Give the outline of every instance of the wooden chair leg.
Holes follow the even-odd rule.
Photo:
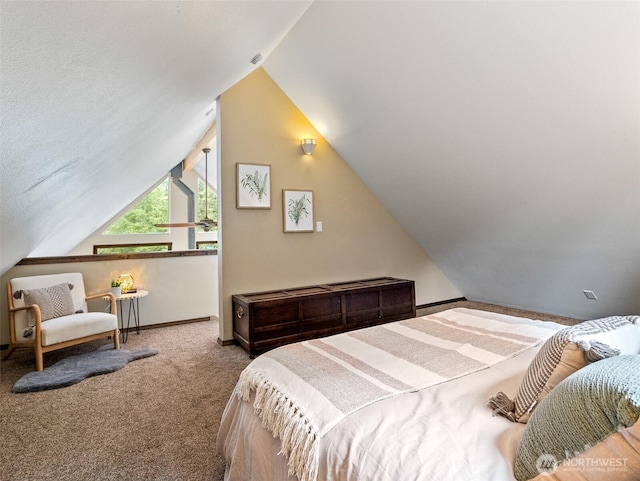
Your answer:
[[[9,357],[16,348],[16,346],[10,344],[8,348],[6,353],[2,356],[2,359],[3,361],[9,358]]]
[[[38,371],[42,371],[43,369],[43,356],[42,347],[36,343],[35,350],[36,370]]]
[[[115,328],[113,336],[114,344],[114,349],[117,350],[120,348],[119,345],[119,330]]]

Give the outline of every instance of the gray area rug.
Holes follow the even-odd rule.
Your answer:
[[[34,371],[25,375],[14,384],[11,392],[18,393],[36,392],[69,386],[77,383],[88,377],[114,372],[124,367],[128,362],[156,355],[158,351],[152,348],[145,348],[133,350],[115,350],[112,345],[107,345],[93,352],[72,356],[63,359],[41,371]]]

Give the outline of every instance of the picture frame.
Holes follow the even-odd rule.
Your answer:
[[[283,227],[285,233],[291,233],[314,232],[314,215],[313,190],[305,190],[283,189]]]
[[[236,163],[237,183],[237,209],[271,209],[271,178],[270,165],[264,164]]]

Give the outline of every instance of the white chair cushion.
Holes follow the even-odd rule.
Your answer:
[[[112,331],[118,327],[117,317],[113,314],[101,312],[90,312],[88,313],[76,314],[55,318],[42,323],[42,345],[47,346],[96,334],[105,333]]]

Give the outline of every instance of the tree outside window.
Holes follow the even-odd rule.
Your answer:
[[[155,188],[107,229],[104,233],[112,235],[121,234],[162,233],[166,233],[168,229],[155,227],[157,223],[169,223],[169,179],[166,178]]]

